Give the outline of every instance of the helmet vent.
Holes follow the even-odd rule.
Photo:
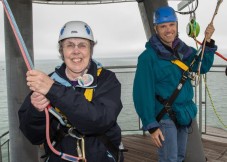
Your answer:
[[[79,33],[76,31],[71,31],[72,35],[74,33]]]

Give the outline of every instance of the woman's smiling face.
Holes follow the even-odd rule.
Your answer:
[[[89,40],[81,38],[67,38],[69,39],[65,39],[62,43],[63,53],[64,62],[65,62],[68,74],[72,76],[70,77],[77,77],[81,75],[84,71],[86,68],[87,70],[91,57],[91,44]]]

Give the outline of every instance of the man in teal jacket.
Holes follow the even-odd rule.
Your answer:
[[[133,92],[134,105],[138,114],[142,121],[144,130],[148,130],[151,135],[151,139],[159,149],[159,162],[182,162],[185,156],[188,133],[188,128],[191,122],[196,116],[197,112],[197,108],[193,100],[193,89],[189,75],[192,71],[197,72],[200,60],[200,57],[196,57],[197,53],[196,49],[186,45],[182,40],[178,38],[178,21],[174,10],[169,5],[156,10],[154,14],[154,28],[156,32],[146,44],[146,49],[139,57],[134,81]],[[214,54],[217,49],[217,47],[211,37],[214,31],[213,25],[209,24],[205,32],[207,40],[204,54],[200,71],[201,74],[208,72],[212,65],[214,58]],[[172,63],[173,60],[178,60],[189,68],[188,77],[182,88],[171,106],[170,112],[163,115],[159,122],[156,118],[163,108],[166,102],[178,86],[182,76],[183,70],[177,65]],[[173,114],[173,118],[170,117],[170,114]],[[191,64],[195,58],[194,64]],[[170,119],[176,119],[176,122]]]

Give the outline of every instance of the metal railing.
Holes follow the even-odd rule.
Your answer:
[[[201,105],[200,113],[202,113],[200,121],[204,123],[200,125],[201,133],[212,136],[217,137],[219,137],[227,139],[227,122],[226,117],[227,113],[225,101],[227,100],[227,95],[226,91],[227,87],[226,80],[227,82],[227,76],[225,76],[225,70],[226,66],[224,65],[213,65],[209,72],[205,76],[203,83],[200,87],[203,87],[201,91],[196,92],[199,93],[203,90],[204,96],[205,99],[198,103]],[[210,127],[211,123],[217,123],[215,124],[218,125],[213,128],[220,132],[215,132],[215,130],[210,130]]]
[[[10,158],[9,154],[10,156],[9,149],[9,131],[8,131],[4,133],[0,136],[0,141],[1,145],[0,150],[0,162],[8,162],[6,161],[10,162]]]
[[[135,2],[137,1],[135,0],[56,0],[52,1],[46,0],[33,0],[33,3],[42,4],[59,5],[88,5],[103,4],[118,3]]]

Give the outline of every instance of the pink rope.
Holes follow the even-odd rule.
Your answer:
[[[63,159],[74,162],[76,162],[80,160],[83,160],[83,158],[81,158],[67,154],[57,151],[52,145],[49,136],[50,138],[49,132],[49,128],[50,130],[49,125],[50,125],[49,122],[49,117],[48,108],[45,109],[46,119],[46,137],[49,148],[53,151],[52,152],[59,156]],[[85,158],[84,160],[86,161]]]
[[[2,1],[4,9],[5,12],[12,28],[14,34],[17,42],[19,46],[21,52],[27,68],[29,69],[27,70],[31,70],[32,69],[31,65],[30,65],[25,53],[25,51],[19,39],[18,35],[11,19],[8,11],[6,7],[4,2]]]

